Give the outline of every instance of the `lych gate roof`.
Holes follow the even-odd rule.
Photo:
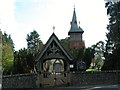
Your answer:
[[[68,34],[73,33],[78,33],[76,32],[80,33],[83,33],[84,32],[80,26],[78,27],[76,14],[75,9],[74,7],[74,10],[72,19],[70,31],[69,30]]]
[[[55,34],[53,33],[50,37],[49,39],[45,45],[42,51],[41,51],[36,59],[36,61],[42,60],[40,59],[43,58],[45,55],[45,57],[49,57],[50,56],[52,58],[56,58],[57,56],[58,54],[58,59],[59,58],[63,55],[69,60],[73,60],[72,59],[68,53],[61,44],[59,40]],[[46,55],[47,52],[49,55]],[[62,52],[62,55],[59,54],[61,54]],[[59,53],[57,54],[55,53]]]

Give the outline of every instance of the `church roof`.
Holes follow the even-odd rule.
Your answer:
[[[57,48],[60,48],[59,49],[67,59],[71,61],[73,59],[71,57],[65,49],[61,44],[59,40],[55,34],[53,33],[50,37],[46,44],[45,45],[43,49],[43,51],[42,49],[35,61],[39,61],[45,54],[47,51],[48,49],[49,51],[50,47],[52,48],[50,49],[54,49],[56,48],[53,44],[54,43],[56,43]],[[56,58],[57,56],[58,55],[52,55],[52,58]],[[52,47],[50,46],[54,46]],[[57,50],[58,49],[56,49],[56,50]],[[60,56],[58,56],[58,57],[59,57]]]
[[[73,33],[83,33],[84,32],[80,26],[78,27],[76,14],[75,9],[76,8],[74,8],[72,20],[71,25],[70,32],[69,30],[68,34]]]

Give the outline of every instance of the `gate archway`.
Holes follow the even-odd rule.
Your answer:
[[[64,72],[65,68],[64,67],[64,61],[61,59],[53,59],[49,60],[46,60],[43,64],[43,70],[46,72],[52,72],[50,73],[55,72],[57,72],[55,73],[60,72]]]
[[[72,60],[72,59],[65,49],[64,48],[60,43],[60,42],[56,35],[53,33],[45,45],[45,46],[41,52],[38,56],[36,60],[36,66],[38,74],[37,84],[42,86],[58,86],[65,85],[69,83],[69,76],[68,72],[70,71],[70,64]]]

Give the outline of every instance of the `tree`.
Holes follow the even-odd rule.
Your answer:
[[[8,38],[9,42],[11,45],[14,51],[14,45],[13,41],[10,34],[9,36],[8,34]]]
[[[27,39],[27,44],[29,52],[34,54],[35,53],[39,51],[40,47],[40,45],[42,42],[39,37],[39,35],[34,29],[32,33],[31,31],[30,34],[27,34],[27,38],[26,41]]]
[[[75,68],[76,70],[78,68],[77,65],[78,62],[83,61],[84,51],[85,53],[85,48],[70,48],[70,37],[66,37],[65,39],[61,39],[60,41],[63,46],[67,51],[67,53],[68,51],[71,56],[72,57]]]
[[[66,39],[61,39],[60,41],[61,43],[68,52],[70,51],[70,38],[68,37],[64,38]]]
[[[2,34],[2,62],[3,74],[10,74],[13,70],[13,63],[14,57],[13,52],[14,54],[14,47],[13,49],[14,45],[13,47],[13,42],[10,42],[13,40],[9,37],[8,36],[5,32],[3,36]],[[11,39],[11,40],[10,41],[10,39]]]
[[[37,55],[43,46],[43,44],[39,37],[40,35],[36,32],[38,31],[32,30],[34,31],[29,33],[31,34],[27,34],[27,40],[26,38],[28,47],[27,50],[28,48],[26,59],[27,57],[27,63],[30,70],[30,71],[34,71],[35,63],[35,61],[34,60]]]
[[[106,2],[107,13],[109,17],[109,25],[107,27],[108,31],[109,31],[106,36],[107,36],[108,41],[107,39],[106,52],[107,50],[106,55],[106,56],[105,60],[106,59],[105,63],[103,67],[103,70],[120,70],[120,54],[119,56],[120,50],[120,1],[116,2]]]
[[[70,48],[70,38],[68,37],[64,38],[66,39],[61,39],[61,42],[64,47],[69,53],[73,58],[75,60],[79,60],[83,58],[84,50],[84,48],[75,49],[73,48],[74,49]]]
[[[39,37],[39,35],[35,30],[32,32],[29,33],[31,34],[27,34],[27,40],[26,38],[27,42],[27,46],[28,45],[27,49],[25,48],[18,50],[20,51],[15,51],[14,54],[15,59],[14,60],[14,65],[15,69],[14,67],[14,73],[32,73],[30,72],[34,73],[35,72],[34,68],[35,70],[35,58],[38,53],[41,49],[43,45],[42,42]]]
[[[104,58],[105,49],[105,45],[103,41],[100,41],[98,42],[94,45],[93,46],[94,52],[95,50],[94,54],[94,58],[92,59],[92,63],[95,69],[96,68],[97,70],[101,70],[101,69],[104,63],[104,60],[105,56]]]
[[[0,71],[3,71],[2,70],[2,33],[0,29]],[[0,73],[1,73],[2,72],[0,72]]]
[[[90,66],[91,62],[94,57],[94,51],[95,53],[94,49],[93,49],[90,47],[89,47],[85,49],[85,54],[84,52],[83,60],[86,64],[86,68],[87,70]]]
[[[27,51],[28,50],[24,48],[22,49],[18,50],[20,51],[15,51],[14,54],[14,73],[29,73],[34,72],[34,66],[35,62],[34,59],[33,54],[32,54]]]

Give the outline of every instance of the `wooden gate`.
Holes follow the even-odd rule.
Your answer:
[[[40,75],[40,83],[41,87],[56,87],[65,86],[69,85],[70,80],[69,77],[69,73],[63,72],[52,72],[54,73],[46,72],[42,72]]]

